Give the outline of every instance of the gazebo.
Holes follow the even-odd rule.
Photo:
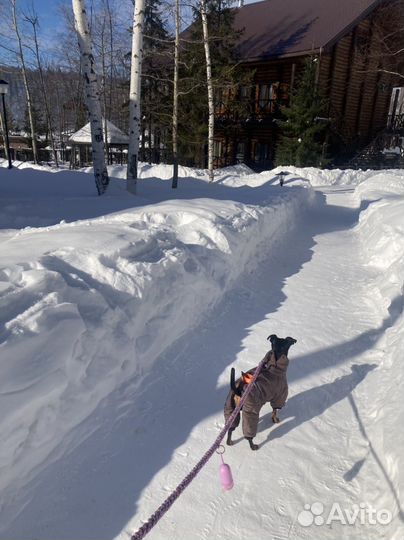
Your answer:
[[[90,122],[83,127],[71,135],[67,142],[71,145],[70,168],[81,167],[90,163],[91,149],[91,131]],[[111,122],[106,120],[107,130],[107,136],[109,163],[124,163],[124,155],[126,158],[129,139],[129,137]],[[103,121],[104,141],[105,139],[105,121]]]

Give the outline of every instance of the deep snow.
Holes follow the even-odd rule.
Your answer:
[[[404,186],[402,171],[324,171],[294,168],[281,189],[274,170],[255,175],[244,166],[220,171],[214,184],[208,184],[206,172],[182,168],[179,190],[170,190],[170,167],[143,165],[137,197],[125,193],[122,167],[111,168],[114,179],[106,196],[96,197],[91,174],[22,167],[14,170],[0,169],[0,300],[1,304],[0,387],[2,441],[0,447],[0,538],[126,538],[152,513],[212,443],[223,423],[222,410],[232,365],[239,371],[257,364],[266,351],[268,334],[291,335],[299,341],[291,351],[290,396],[278,426],[270,425],[270,408],[264,409],[257,439],[262,448],[253,454],[244,441],[226,450],[225,459],[232,467],[236,488],[223,494],[218,479],[219,458],[215,456],[148,537],[152,538],[340,538],[399,539],[403,538],[402,451],[404,441],[402,387],[403,316]],[[357,505],[363,511],[352,526],[337,521],[304,527],[314,514],[300,512],[316,501],[324,506],[318,517],[326,520],[333,502],[350,511]],[[392,513],[391,523],[371,523],[365,513],[368,508]]]

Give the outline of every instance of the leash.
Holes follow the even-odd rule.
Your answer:
[[[140,528],[131,536],[131,540],[142,540],[159,521],[185,489],[189,485],[219,447],[222,440],[241,410],[244,403],[253,387],[256,380],[267,360],[265,356],[255,370],[253,379],[244,392],[239,403],[234,410],[215,440],[211,446],[189,473],[178,485],[160,506]]]

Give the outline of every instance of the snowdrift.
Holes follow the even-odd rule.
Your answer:
[[[363,260],[374,270],[373,291],[374,304],[371,309],[379,310],[384,318],[394,322],[387,326],[382,339],[377,348],[382,352],[382,362],[376,383],[373,388],[375,399],[369,403],[370,413],[373,412],[375,421],[372,431],[372,442],[371,449],[374,454],[382,456],[387,465],[385,474],[395,493],[399,494],[394,502],[393,514],[403,516],[399,498],[404,484],[404,469],[400,465],[404,443],[404,432],[402,425],[404,414],[404,402],[402,396],[402,391],[404,384],[403,359],[404,343],[404,183],[403,171],[390,171],[389,173],[377,172],[368,175],[367,180],[359,184],[356,190],[362,209],[358,226],[363,246]],[[384,501],[377,501],[378,505],[384,502],[386,507],[391,507],[391,500],[386,492]],[[402,534],[402,530],[397,532],[390,538],[399,539]],[[377,409],[376,404],[381,402],[381,408]]]

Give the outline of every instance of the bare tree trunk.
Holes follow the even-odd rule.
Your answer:
[[[104,77],[104,107],[105,111],[104,114],[106,119],[105,124],[105,132],[106,146],[108,158],[108,163],[112,163],[112,156],[110,150],[107,133],[107,120],[111,120],[112,104],[113,69],[114,47],[114,37],[113,26],[112,13],[110,5],[109,0],[105,0],[105,6],[108,20],[109,40],[109,52],[110,56],[109,61],[109,98],[107,101],[107,75],[105,70]]]
[[[86,103],[90,119],[92,148],[92,158],[96,185],[99,196],[106,191],[109,181],[108,175],[105,163],[104,146],[100,98],[95,69],[95,61],[92,51],[90,35],[85,7],[84,0],[72,0],[72,4],[75,21],[75,25],[82,59],[83,72],[85,81],[85,91]]]
[[[141,89],[141,73],[143,48],[143,28],[145,4],[145,0],[136,0],[134,10],[133,20],[132,51],[129,104],[129,143],[128,154],[127,177],[127,190],[132,193],[136,193],[137,175],[139,144],[139,138],[141,115],[140,101]]]
[[[3,141],[3,145],[5,152],[5,159],[10,162],[9,157],[8,146],[6,143],[6,139],[7,135],[5,125],[5,123],[3,119],[3,109],[0,103],[0,130],[2,134]]]
[[[61,104],[60,94],[57,82],[54,86],[54,90],[56,99],[56,104],[58,112],[57,126],[59,143],[60,153],[60,159],[63,163],[65,160],[65,143],[64,139],[65,123],[65,117],[63,108]]]
[[[177,188],[178,184],[178,93],[179,71],[179,47],[180,25],[180,13],[179,0],[175,0],[175,33],[174,56],[174,69],[173,92],[173,106],[172,129],[172,138],[173,160],[173,171],[172,188]]]
[[[38,156],[36,140],[36,134],[33,110],[32,99],[30,88],[28,81],[22,42],[17,19],[16,6],[16,0],[10,0],[11,2],[13,25],[17,39],[19,52],[18,55],[19,64],[21,69],[23,80],[26,96],[30,127],[32,144],[33,156],[34,162],[38,164]]]
[[[208,110],[209,114],[208,118],[208,159],[209,181],[212,182],[214,178],[213,165],[214,132],[214,102],[211,65],[208,28],[206,6],[206,0],[200,0],[200,9],[202,21],[205,55],[207,78],[208,104]]]
[[[30,22],[33,28],[35,50],[35,54],[37,62],[38,69],[40,77],[41,89],[44,102],[45,106],[45,113],[50,139],[52,151],[56,167],[58,167],[58,160],[53,132],[53,128],[49,105],[45,83],[41,59],[40,59],[38,39],[37,33],[38,19],[38,15],[34,13],[31,17],[25,15],[25,19]]]
[[[114,36],[113,27],[112,14],[109,2],[109,0],[106,0],[107,10],[109,22],[110,42],[110,62],[109,85],[109,115],[108,119],[112,119],[110,117],[112,110],[112,93],[113,81],[114,49]]]
[[[106,81],[107,77],[106,72],[106,63],[105,40],[105,13],[103,16],[103,22],[101,32],[101,53],[102,75],[102,90],[103,112],[103,125],[104,141],[107,164],[110,164],[110,157],[108,137],[108,125],[107,121],[108,119],[107,104]]]
[[[108,138],[109,137],[108,130],[108,122],[106,117],[104,115],[103,119],[103,123],[104,143],[104,150],[106,157],[107,164],[110,164],[110,152]],[[105,99],[104,101],[104,106],[105,104]]]
[[[80,57],[80,64],[77,82],[76,92],[76,96],[74,101],[75,113],[75,129],[77,130],[82,127],[82,123],[80,122],[81,118],[80,119],[81,113],[81,106],[82,102],[81,99],[84,94],[83,88],[83,84],[85,80],[83,73],[83,59],[84,58]]]
[[[152,146],[154,146],[153,141],[152,126],[152,119],[151,114],[149,114],[148,123],[148,146],[149,150],[148,155],[148,160],[150,166],[152,163]]]

